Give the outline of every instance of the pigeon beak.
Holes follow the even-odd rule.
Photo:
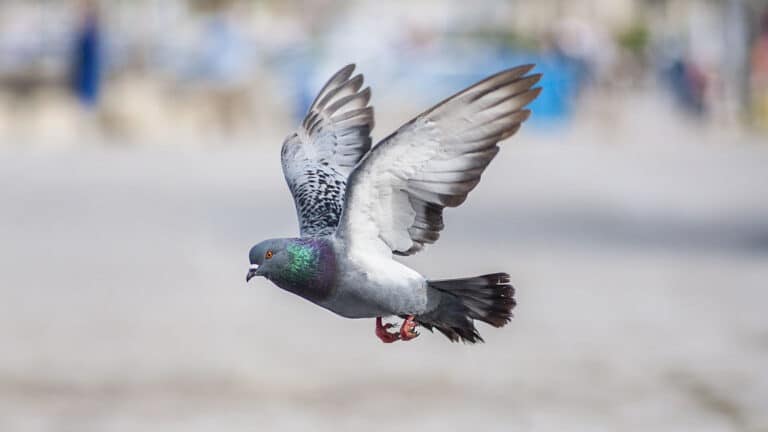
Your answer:
[[[258,272],[259,265],[257,264],[252,264],[250,267],[246,277],[246,282],[248,282],[254,277],[260,274]]]

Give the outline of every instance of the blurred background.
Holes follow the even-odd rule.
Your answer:
[[[2,0],[0,10],[0,431],[217,431],[292,430],[375,431],[399,428],[440,431],[475,428],[485,431],[768,431],[768,291],[768,3],[764,0],[275,1],[107,0]],[[244,284],[249,246],[262,239],[297,234],[293,204],[280,172],[279,148],[330,73],[353,61],[373,90],[376,141],[444,97],[492,73],[522,63],[536,63],[544,89],[525,128],[507,143],[465,205],[446,212],[446,229],[439,243],[405,262],[432,278],[449,278],[505,270],[511,272],[519,303],[514,321],[505,329],[479,328],[488,343],[467,347],[427,333],[409,344],[382,345],[374,335],[373,320],[345,320],[259,280]]]

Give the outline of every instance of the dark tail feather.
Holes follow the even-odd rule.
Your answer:
[[[430,287],[442,293],[438,307],[432,311],[416,317],[417,321],[430,331],[435,328],[454,342],[461,340],[469,343],[484,342],[474,325],[474,320],[479,320],[487,323],[495,327],[501,327],[508,323],[512,316],[512,310],[516,304],[514,297],[514,289],[510,283],[510,276],[505,273],[495,273],[471,278],[431,281],[427,282]]]

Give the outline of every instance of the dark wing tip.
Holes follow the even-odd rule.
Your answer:
[[[349,80],[356,66],[354,63],[350,63],[333,74],[324,84],[316,96],[308,111],[311,112],[326,95],[331,88],[335,87]],[[359,82],[362,83],[362,78]]]
[[[358,92],[365,101],[365,104],[368,105],[370,101],[371,95],[371,88],[368,86],[363,89]]]
[[[354,63],[350,63],[339,70],[331,76],[322,88],[321,92],[327,89],[334,83],[338,85],[348,80],[352,75],[356,66]]]
[[[521,98],[522,105],[523,107],[527,106],[535,100],[540,94],[543,90],[543,87],[535,87],[529,89],[522,93],[517,96]],[[518,123],[522,123],[527,119],[529,114],[526,114],[524,118]],[[530,112],[529,110],[523,110]]]
[[[452,101],[454,101],[464,96],[468,97],[472,100],[477,99],[488,93],[505,86],[523,81],[527,84],[526,87],[530,87],[536,84],[543,75],[539,73],[525,76],[535,67],[535,64],[526,64],[519,66],[506,69],[489,76],[471,85],[444,99],[425,111],[417,117],[424,117],[438,111]]]
[[[334,76],[345,76],[345,79],[349,77],[352,73],[356,67],[355,63],[349,63],[339,70]]]
[[[534,74],[533,74],[525,76],[525,79],[530,79],[531,81],[531,86],[532,86],[539,82],[543,75],[542,73],[536,73]]]
[[[531,89],[530,88],[529,93],[531,93],[530,101],[526,102],[526,105],[530,103],[536,99],[540,94],[543,90],[543,87],[535,87]]]
[[[509,71],[516,71],[520,75],[524,75],[530,71],[535,68],[536,64],[532,63],[527,63],[529,64],[520,65],[506,70]]]
[[[351,82],[352,87],[355,92],[357,92],[360,88],[364,82],[364,78],[363,74],[358,74],[348,79],[348,82]]]
[[[535,64],[526,64],[506,69],[496,73],[477,83],[478,84],[496,79],[503,76],[511,78],[528,78],[536,75],[541,76],[540,72],[534,75],[526,76],[526,74],[532,70],[535,66]]]
[[[526,72],[534,68],[535,68],[536,64],[534,63],[527,63],[520,65],[514,67],[509,69],[524,69]]]

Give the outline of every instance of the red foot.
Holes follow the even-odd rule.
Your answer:
[[[396,341],[400,339],[401,333],[394,332],[389,332],[388,329],[394,327],[390,322],[383,326],[381,317],[376,317],[376,328],[375,332],[377,337],[384,343],[391,343]]]
[[[417,324],[414,320],[415,317],[413,315],[409,315],[403,323],[400,330],[400,340],[407,341],[413,339],[419,336],[419,333],[415,331]]]

